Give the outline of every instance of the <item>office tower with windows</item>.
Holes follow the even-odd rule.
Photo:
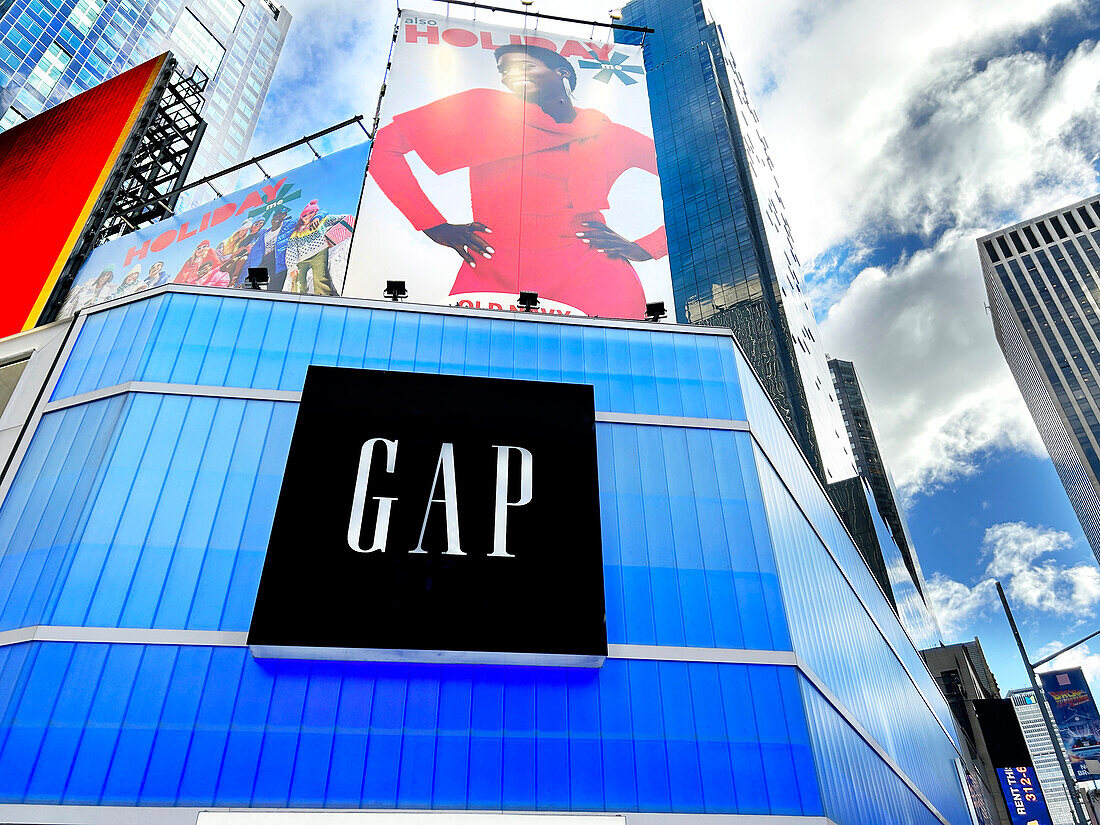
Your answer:
[[[822,481],[827,484],[854,477],[856,472],[814,317],[800,277],[800,266],[760,124],[719,28],[699,0],[634,0],[622,9],[623,23],[655,29],[644,36],[645,58],[678,321],[732,328],[777,407]],[[619,33],[620,39],[642,42],[642,34]]]
[[[978,239],[978,248],[996,337],[1042,437],[1095,555],[1100,557],[1100,333],[1100,198],[1094,197],[1019,223]]]
[[[1008,692],[1005,697],[1012,701],[1022,731],[1054,825],[1073,825],[1074,819],[1068,790],[1039,707],[1036,702],[1035,692],[1031,689],[1018,689]]]
[[[266,0],[0,0],[0,130],[5,129],[169,49],[179,59],[184,75],[196,68],[208,79],[203,115],[207,128],[189,176],[193,180],[244,159],[290,23],[289,11]]]

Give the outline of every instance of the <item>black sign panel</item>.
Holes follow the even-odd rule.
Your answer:
[[[598,666],[607,654],[600,531],[593,392],[591,386],[311,366],[308,370],[248,640],[256,657],[275,657],[545,664]]]
[[[993,766],[999,767],[1032,766],[1032,760],[1011,699],[985,699],[974,701],[975,711]]]

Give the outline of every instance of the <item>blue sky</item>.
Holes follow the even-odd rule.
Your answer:
[[[875,0],[716,1],[711,3],[761,117],[825,345],[831,354],[855,362],[890,469],[905,495],[910,527],[950,642],[979,636],[1003,689],[1023,686],[1025,676],[991,586],[994,575],[1006,583],[1032,654],[1100,627],[1100,572],[993,337],[974,240],[989,230],[1100,192],[1100,0],[927,0],[890,4]],[[394,4],[345,0],[283,0],[295,18],[251,150],[259,152],[352,115],[373,115],[395,17]],[[595,6],[575,0],[539,0],[534,10],[589,19]],[[1100,644],[1075,656],[1100,689]],[[438,13],[445,5],[425,0],[418,5]]]

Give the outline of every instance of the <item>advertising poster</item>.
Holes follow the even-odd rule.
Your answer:
[[[387,280],[404,280],[412,302],[514,310],[520,291],[537,293],[542,313],[643,319],[647,302],[662,301],[673,307],[661,198],[641,47],[557,35],[542,30],[511,28],[403,10],[364,189],[363,212],[371,221],[356,237],[346,294],[379,298]]]
[[[1060,734],[1076,780],[1100,779],[1100,717],[1083,672],[1079,667],[1040,674],[1054,722]]]
[[[268,269],[268,290],[330,296],[342,294],[369,144],[350,147],[111,241],[95,249],[83,265],[61,307],[58,318],[69,317],[79,309],[169,283],[238,288],[250,286],[246,279],[250,266]]]
[[[1051,818],[1041,790],[1034,768],[1030,766],[1024,767],[1001,767],[996,769],[1013,825],[1051,825]]]
[[[166,55],[159,56],[0,133],[0,243],[19,262],[5,282],[3,299],[0,303],[0,338],[35,327],[74,248],[80,240],[89,216],[99,200],[143,110],[158,103],[154,90],[165,66]]]

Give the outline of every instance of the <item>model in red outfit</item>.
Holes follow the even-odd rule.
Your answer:
[[[640,319],[644,315],[645,295],[631,263],[667,255],[664,227],[632,243],[605,226],[603,215],[612,185],[625,170],[636,167],[657,175],[653,140],[613,121],[594,109],[575,109],[565,87],[575,87],[575,73],[569,62],[552,51],[533,46],[503,46],[496,53],[502,83],[511,93],[479,88],[460,93],[397,116],[376,135],[370,171],[380,188],[414,226],[435,242],[455,249],[463,261],[450,294],[491,292],[514,294],[527,290],[575,308],[587,315]],[[435,174],[469,168],[473,223],[449,224],[420,188],[404,156],[413,150]]]
[[[214,250],[210,249],[210,243],[207,239],[199,243],[192,255],[184,264],[179,273],[174,279],[174,283],[197,284],[203,276],[200,271],[201,267],[205,264],[209,264],[213,270],[221,265],[221,259]]]

